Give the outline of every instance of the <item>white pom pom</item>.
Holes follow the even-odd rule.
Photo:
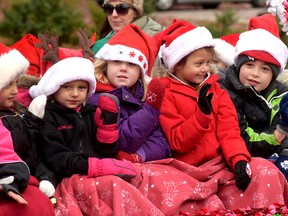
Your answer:
[[[43,180],[41,181],[40,182],[39,187],[40,191],[46,195],[48,197],[53,197],[55,193],[55,189],[52,183],[47,180]]]

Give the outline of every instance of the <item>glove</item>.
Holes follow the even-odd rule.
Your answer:
[[[42,119],[43,119],[45,112],[45,108],[47,100],[47,99],[46,95],[41,95],[33,99],[28,108],[28,112],[29,111],[34,115]]]
[[[284,149],[276,160],[275,163],[275,164],[278,168],[284,175],[287,180],[288,180],[288,149]]]
[[[107,93],[101,93],[99,97],[98,104],[94,117],[94,119],[98,128],[96,135],[98,141],[99,141],[103,143],[111,143],[115,142],[118,138],[119,135],[118,130],[118,124],[120,116],[119,109],[120,111],[119,102],[119,101],[117,97],[111,94]]]
[[[160,109],[163,99],[165,92],[165,88],[163,84],[161,82],[159,78],[153,78],[150,82],[148,86],[148,89],[146,97],[146,103],[147,103],[153,107],[158,110],[160,110]]]
[[[95,177],[109,175],[115,175],[120,177],[124,179],[131,179],[135,177],[136,175],[136,171],[133,165],[134,164],[129,161],[124,161],[108,158],[101,159],[95,158],[89,158],[88,161],[88,176],[91,177]]]
[[[212,101],[213,93],[211,93],[207,95],[208,89],[210,88],[211,84],[207,84],[207,83],[203,85],[200,90],[198,100],[198,105],[200,109],[203,113],[207,115],[211,114],[212,110],[211,99]]]
[[[251,180],[252,172],[249,163],[248,163],[245,161],[238,161],[235,166],[236,184],[237,188],[243,191],[245,191],[249,184]]]
[[[280,119],[279,126],[278,124],[277,129],[281,129],[279,131],[284,134],[288,134],[288,94],[286,94],[282,99],[280,103],[280,107],[279,111],[281,119],[280,117]]]
[[[51,197],[53,197],[55,193],[55,189],[53,185],[50,181],[46,180],[41,180],[43,181],[40,181],[39,187],[40,191],[46,195],[46,196],[50,198]]]
[[[116,158],[119,160],[125,160],[130,161],[134,163],[141,163],[142,161],[142,159],[140,155],[136,153],[130,154],[123,151],[118,151]]]

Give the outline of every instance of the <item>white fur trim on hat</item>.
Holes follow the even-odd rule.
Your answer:
[[[283,71],[286,65],[288,55],[288,51],[286,45],[278,38],[268,31],[263,29],[257,29],[251,30],[240,34],[239,39],[236,45],[236,52],[234,58],[235,63],[237,59],[240,54],[246,51],[254,51],[252,50],[262,51],[266,52],[275,58],[279,63],[281,67],[281,71]]]
[[[15,80],[16,77],[25,73],[29,66],[29,62],[18,50],[14,49],[13,49],[8,52],[1,55],[0,56],[0,73],[1,77],[0,82],[0,90],[7,86],[11,81]]]
[[[47,96],[53,94],[65,83],[77,80],[83,80],[89,82],[89,87],[88,96],[92,95],[95,91],[96,87],[96,82],[94,74],[94,68],[93,64],[90,60],[80,57],[69,57],[58,62],[51,66],[46,72],[40,80],[38,84],[33,86],[29,89],[29,93],[32,98],[36,97],[43,94]]]
[[[186,56],[196,50],[205,47],[210,47],[208,46],[214,47],[215,43],[212,36],[210,32],[207,28],[203,27],[196,27],[194,29],[184,33],[176,38],[171,42],[169,46],[162,49],[162,54],[165,65],[169,70],[170,71],[172,71],[177,63]]]
[[[145,55],[139,50],[134,48],[119,44],[114,45],[110,45],[108,41],[100,50],[99,50],[95,56],[97,58],[104,59],[102,60],[117,61],[123,61],[132,63],[137,65],[140,67],[143,74],[144,75],[146,74],[149,67],[148,62]],[[142,57],[141,58],[141,59],[138,58]]]
[[[217,58],[218,58],[228,66],[230,66],[234,64],[235,47],[223,40],[216,38],[218,39],[214,39],[215,43],[215,47],[214,48]]]

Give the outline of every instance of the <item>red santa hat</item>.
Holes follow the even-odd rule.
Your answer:
[[[48,96],[54,94],[60,87],[62,85],[68,82],[71,82],[77,80],[83,80],[89,82],[89,87],[88,96],[91,96],[95,92],[96,86],[96,82],[94,74],[94,66],[92,62],[88,59],[80,57],[70,57],[59,61],[51,66],[42,77],[37,85],[33,85],[29,90],[29,93],[32,98],[42,95]]]
[[[248,30],[258,29],[259,28],[264,29],[268,31],[277,37],[280,38],[278,25],[275,17],[271,14],[262,14],[264,15],[252,17],[249,21],[248,28]]]
[[[234,58],[235,50],[235,46],[239,38],[240,33],[237,33],[233,34],[225,35],[219,38],[215,39],[215,46],[214,48],[216,56],[227,65],[229,66],[234,64]]]
[[[239,40],[236,46],[236,50],[234,58],[235,62],[237,62],[238,57],[243,55],[248,56],[250,60],[256,59],[265,62],[272,64],[279,68],[279,72],[283,71],[286,65],[288,54],[287,48],[285,44],[281,40],[271,33],[263,29],[255,29],[240,34]],[[242,66],[238,64],[238,68]],[[240,63],[243,64],[245,62]]]
[[[18,50],[8,47],[1,43],[0,44],[0,77],[1,75],[0,84],[0,90],[4,88],[6,86],[18,76],[24,74],[27,70],[29,66],[29,62]]]
[[[186,21],[174,20],[172,24],[164,30],[169,34],[162,35],[163,46],[161,47],[161,51],[162,59],[164,64],[170,72],[172,72],[176,64],[182,59],[189,54],[198,49],[205,47],[214,47],[215,43],[212,36],[210,32],[207,28],[201,26],[197,27]],[[171,28],[173,31],[168,30]]]
[[[133,24],[129,24],[109,39],[107,43],[99,50],[95,56],[96,58],[105,60],[109,61],[123,61],[132,63],[138,65],[141,69],[143,74],[151,75],[151,70],[155,60],[157,53],[157,48],[156,43],[153,37],[149,35],[144,32],[137,26]]]

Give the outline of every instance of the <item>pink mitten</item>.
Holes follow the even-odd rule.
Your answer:
[[[124,161],[108,158],[101,159],[95,158],[89,158],[88,161],[88,176],[91,177],[95,177],[109,175],[115,175],[120,177],[124,179],[131,179],[135,177],[136,175],[136,171],[133,165],[134,164],[129,161]]]
[[[146,99],[146,103],[150,104],[150,105],[159,110],[161,106],[162,102],[165,92],[165,88],[163,84],[161,82],[159,78],[153,78],[148,86],[148,89]]]
[[[96,110],[94,117],[96,124],[98,128],[96,136],[98,140],[99,141],[103,143],[111,143],[115,142],[118,138],[118,123],[120,114],[119,111],[119,101],[117,97],[111,94],[107,93],[101,93],[99,97],[98,103],[98,107]]]
[[[123,151],[118,151],[116,158],[119,160],[125,160],[130,161],[134,163],[141,163],[142,161],[142,159],[140,155],[136,153],[130,154]]]

